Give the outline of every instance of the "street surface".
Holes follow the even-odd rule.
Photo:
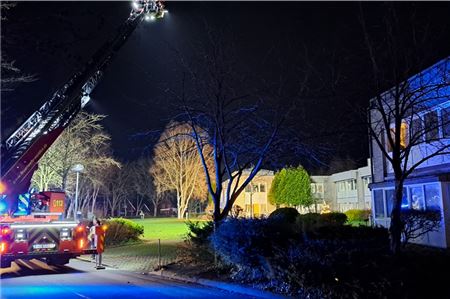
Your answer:
[[[35,299],[46,298],[110,298],[216,298],[252,298],[237,294],[193,284],[177,282],[150,275],[145,275],[117,270],[110,268],[103,270],[95,270],[93,263],[73,259],[67,266],[57,267],[51,267],[42,262],[34,260],[30,262],[22,261],[10,268],[0,270],[1,277],[0,282],[0,299],[19,298]]]

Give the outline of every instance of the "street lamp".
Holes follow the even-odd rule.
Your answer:
[[[74,212],[74,220],[77,221],[78,200],[78,194],[79,178],[79,174],[84,171],[84,166],[81,164],[76,164],[72,167],[71,171],[76,172],[76,189],[75,193]]]

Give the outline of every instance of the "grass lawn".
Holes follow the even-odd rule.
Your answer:
[[[146,219],[133,219],[133,221],[144,226],[144,236],[143,236],[145,240],[155,240],[160,239],[166,241],[168,240],[173,241],[182,241],[187,233],[187,229],[186,220],[179,220],[176,218],[150,218]],[[191,219],[191,221],[201,221],[203,220]]]

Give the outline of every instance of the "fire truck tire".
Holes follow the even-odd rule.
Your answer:
[[[69,263],[69,259],[67,258],[52,258],[47,261],[47,264],[55,266],[60,266],[65,265]]]
[[[2,261],[0,265],[0,268],[7,268],[11,267],[11,261]]]

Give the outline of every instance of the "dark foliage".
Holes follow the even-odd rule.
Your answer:
[[[299,213],[295,208],[289,207],[285,207],[283,208],[279,208],[272,212],[269,216],[270,220],[271,219],[288,222],[289,223],[294,223],[299,214]]]
[[[188,232],[186,237],[186,241],[188,245],[184,254],[186,259],[196,262],[200,263],[211,262],[214,258],[214,252],[210,243],[209,239],[214,230],[214,221],[202,222],[195,222],[189,221],[185,223],[188,227]]]
[[[300,237],[299,227],[291,224],[291,229],[286,229],[286,223],[281,224],[277,219],[229,219],[221,224],[211,238],[214,247],[218,255],[224,263],[232,267],[232,276],[235,280],[254,284],[263,288],[291,295],[329,297],[335,294],[343,295],[350,290],[349,297],[353,294],[362,294],[362,287],[376,293],[378,284],[369,284],[373,276],[370,271],[376,264],[376,259],[382,259],[388,248],[388,234],[386,229],[378,228],[345,226],[337,224],[341,222],[333,220],[327,225],[322,221],[321,227],[313,226],[313,231],[303,232],[310,237],[306,239]],[[318,215],[306,216],[306,219],[321,219]]]
[[[141,236],[144,232],[144,227],[130,220],[122,218],[113,218],[106,221],[107,228],[105,241],[106,245],[117,245],[126,243],[132,241],[139,241]]]

